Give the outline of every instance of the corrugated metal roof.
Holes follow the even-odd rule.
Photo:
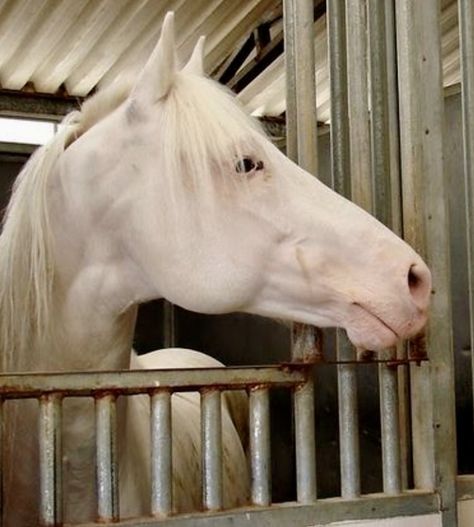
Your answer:
[[[69,95],[84,97],[97,87],[109,84],[122,75],[134,75],[145,62],[158,38],[163,17],[168,10],[175,10],[178,53],[184,60],[189,54],[198,37],[203,34],[207,35],[206,56],[206,71],[215,71],[242,46],[253,30],[264,22],[272,21],[271,33],[276,34],[281,28],[281,0],[147,0],[0,0],[0,85],[5,90],[26,90],[52,94],[64,89]],[[284,56],[279,55],[239,93],[239,97],[250,110],[259,115],[280,115],[285,109]],[[446,86],[459,82],[459,50],[456,0],[443,0],[441,21],[444,80]],[[320,121],[329,121],[329,84],[327,62],[327,38],[325,14],[315,22],[315,41],[318,117]],[[255,59],[255,54],[249,56],[248,60]]]

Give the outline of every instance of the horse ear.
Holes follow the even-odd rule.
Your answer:
[[[205,36],[201,36],[198,40],[195,46],[191,56],[189,60],[185,66],[184,66],[182,71],[202,76],[204,75],[204,56]]]
[[[156,46],[143,69],[132,92],[132,96],[141,100],[147,100],[150,102],[155,102],[168,94],[173,84],[176,71],[175,46],[174,37],[174,12],[168,12],[164,19],[160,38]]]

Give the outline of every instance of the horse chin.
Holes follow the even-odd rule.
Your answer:
[[[348,337],[356,348],[374,351],[379,351],[396,346],[401,340],[400,336],[389,325],[376,315],[356,304],[354,307],[356,313],[346,327]]]

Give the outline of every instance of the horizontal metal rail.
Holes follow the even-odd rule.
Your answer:
[[[292,364],[283,366],[238,368],[205,368],[169,370],[144,370],[112,372],[14,374],[0,375],[0,398],[5,399],[38,398],[50,393],[60,394],[64,396],[96,396],[106,392],[112,392],[116,395],[150,394],[159,389],[184,392],[189,391],[199,391],[206,388],[233,389],[246,389],[255,386],[269,386],[290,387],[306,382],[308,374],[308,364]]]
[[[389,496],[382,494],[369,495],[354,499],[331,498],[319,500],[312,505],[304,505],[293,502],[280,504],[273,504],[271,508],[251,507],[239,509],[240,514],[230,511],[177,516],[163,520],[150,519],[123,521],[116,525],[124,527],[161,527],[165,526],[180,527],[197,527],[201,525],[208,527],[247,527],[255,524],[261,527],[286,527],[290,525],[303,525],[326,524],[334,521],[383,518],[390,518],[402,516],[414,516],[439,512],[439,500],[437,494],[419,491],[410,491],[396,496]],[[95,523],[81,525],[83,527],[96,527]]]

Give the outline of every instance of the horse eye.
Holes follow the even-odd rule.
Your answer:
[[[255,169],[256,170],[261,170],[264,166],[263,161],[254,162],[250,157],[246,157],[239,159],[236,163],[235,168],[237,173],[248,173]]]

